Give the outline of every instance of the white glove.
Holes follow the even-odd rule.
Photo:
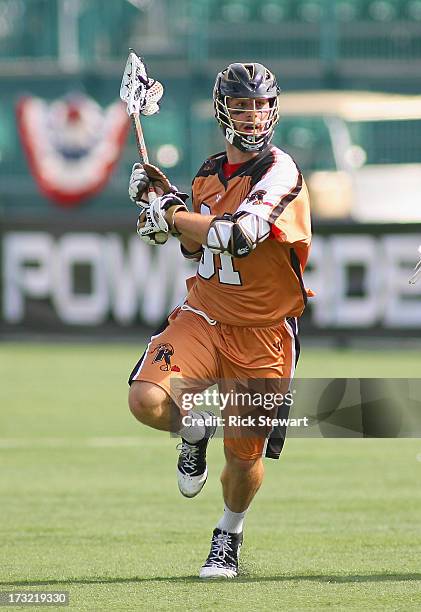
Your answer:
[[[136,162],[133,166],[129,182],[129,188],[128,190],[130,199],[139,206],[144,207],[148,204],[147,192],[150,180],[142,164]]]
[[[158,197],[151,202],[149,208],[145,208],[143,213],[139,217],[137,224],[137,232],[140,238],[145,242],[149,244],[164,244],[168,237],[168,232],[175,236],[179,235],[173,224],[173,218],[175,213],[180,210],[188,211],[188,210],[182,199],[172,194],[168,194]]]
[[[151,216],[150,209],[145,208],[138,218],[137,223],[137,233],[142,241],[149,245],[158,245],[165,244],[168,239],[169,233],[165,231],[157,230],[157,227]]]
[[[179,193],[177,187],[173,186],[163,172],[158,167],[148,163],[134,163],[129,182],[129,196],[132,201],[143,207],[149,206],[151,195],[148,191],[148,187],[152,184],[153,188],[157,195],[173,193],[184,199],[188,198],[187,194]]]

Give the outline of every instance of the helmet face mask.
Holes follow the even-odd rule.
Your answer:
[[[279,119],[278,96],[280,91],[274,75],[261,64],[242,64],[236,63],[229,66],[217,76],[213,95],[215,116],[227,140],[241,151],[250,152],[258,152],[265,148],[272,138],[275,126]]]

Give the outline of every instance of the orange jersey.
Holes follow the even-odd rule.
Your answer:
[[[305,306],[307,297],[302,278],[302,273],[308,258],[311,235],[311,224],[308,191],[300,171],[293,160],[288,154],[274,146],[269,146],[257,156],[245,163],[226,180],[222,168],[227,156],[223,152],[206,160],[193,181],[192,195],[194,212],[221,216],[225,213],[233,214],[238,211],[245,211],[256,215],[271,223],[271,236],[259,244],[246,258],[233,258],[228,255],[215,255],[205,246],[194,283],[188,294],[187,301],[192,307],[202,310],[210,317],[220,322],[237,326],[271,326],[285,318],[300,316]]]

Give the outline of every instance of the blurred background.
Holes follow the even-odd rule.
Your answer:
[[[420,256],[421,222],[421,0],[0,0],[0,452],[1,546],[0,581],[5,589],[69,591],[73,610],[171,609],[188,610],[229,608],[234,599],[243,610],[272,609],[281,589],[285,610],[343,609],[346,600],[350,609],[419,609],[420,570],[413,544],[419,540],[421,447],[418,440],[356,440],[353,436],[406,437],[420,436],[421,285],[407,282]],[[163,247],[147,247],[135,234],[137,210],[127,196],[128,179],[138,151],[118,92],[130,46],[145,57],[151,75],[166,85],[160,113],[142,121],[150,156],[180,188],[189,191],[192,178],[206,157],[223,149],[225,143],[213,117],[211,98],[216,73],[235,61],[261,61],[277,75],[282,91],[275,143],[292,154],[302,169],[312,194],[314,239],[304,284],[315,292],[301,321],[302,354],[296,376],[310,381],[307,396],[321,425],[320,435],[339,439],[290,439],[281,466],[267,461],[265,483],[249,516],[244,576],[238,585],[205,587],[191,579],[208,550],[208,529],[217,518],[221,502],[217,475],[224,462],[219,439],[208,450],[212,473],[203,496],[188,510],[173,480],[176,440],[135,422],[127,408],[127,379],[151,332],[185,293],[185,278],[194,273],[173,238]],[[274,537],[274,524],[282,537],[282,549]],[[362,396],[348,402],[348,389]]]
[[[147,334],[185,293],[184,280],[193,270],[179,255],[175,239],[162,249],[145,247],[134,234],[136,213],[127,195],[128,176],[137,153],[126,113],[118,98],[121,78],[130,46],[146,59],[150,75],[164,83],[165,91],[159,115],[143,119],[143,126],[150,156],[180,188],[189,191],[191,180],[205,157],[223,149],[223,139],[213,117],[212,90],[216,73],[235,60],[264,62],[279,78],[281,119],[273,142],[292,154],[303,171],[312,195],[315,240],[305,282],[317,294],[302,321],[303,332],[321,342],[348,343],[351,339],[376,337],[421,339],[421,285],[409,286],[408,279],[419,258],[417,250],[421,238],[421,0],[111,0],[0,0],[0,206],[2,338],[52,333],[131,338],[134,330]]]

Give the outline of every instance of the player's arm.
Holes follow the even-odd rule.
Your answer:
[[[174,222],[177,233],[180,233],[179,240],[186,249],[191,250],[195,247],[196,251],[201,245],[206,244],[206,238],[209,231],[209,228],[214,217],[209,215],[202,215],[198,213],[190,212],[180,210],[174,214]]]
[[[189,259],[195,259],[200,258],[202,251],[202,245],[206,245],[214,254],[226,254],[233,257],[244,257],[248,255],[255,249],[257,245],[268,237],[270,233],[270,224],[266,221],[259,218],[249,213],[240,213],[233,215],[227,214],[221,217],[210,215],[203,215],[179,210],[174,213],[173,223],[181,243],[183,255]]]
[[[158,197],[152,201],[146,211],[147,218],[145,223],[142,227],[138,227],[138,233],[141,238],[156,234],[158,232],[167,232],[181,239],[183,255],[192,259],[200,258],[203,244],[212,252],[239,258],[249,255],[261,241],[265,240],[270,235],[270,225],[267,221],[247,212],[238,212],[233,215],[225,213],[222,217],[198,214],[189,211],[183,201],[173,193]]]
[[[253,186],[251,192],[237,210],[251,213],[269,222],[271,227],[271,237],[281,242],[292,244],[298,243],[309,244],[311,237],[311,227],[309,199],[307,189],[300,170],[287,154],[278,159],[260,181]]]
[[[173,218],[174,210],[180,210],[181,204],[175,197],[173,203],[168,197],[164,202],[160,200],[157,204],[157,218],[159,218],[159,208],[164,207],[161,223],[161,227],[165,227],[166,223],[170,232],[181,241],[183,255],[189,259],[200,259],[202,252],[202,244],[205,244],[211,217],[205,217],[197,213],[190,213],[186,210],[177,213],[177,227],[174,227]],[[158,196],[167,195],[173,195],[179,198],[180,194],[160,169],[154,166],[136,163],[133,167],[129,183],[129,195],[132,201],[136,203],[142,208],[149,208],[148,193],[148,188],[151,182]],[[148,227],[152,224],[149,222],[143,230],[146,239],[147,237]],[[172,204],[179,205],[173,209]],[[182,198],[184,202],[186,198]]]
[[[180,240],[185,247],[196,248],[201,244],[207,246],[213,253],[229,255],[233,257],[244,257],[250,254],[258,245],[270,236],[278,240],[293,243],[302,242],[308,244],[310,240],[311,230],[308,195],[300,170],[287,154],[276,160],[260,180],[256,183],[248,196],[240,205],[235,215],[226,214],[220,217],[193,215],[180,210],[175,213],[174,221],[181,235]]]
[[[139,167],[133,170],[130,184],[132,188],[130,195],[133,200],[142,202],[145,206],[145,221],[138,225],[138,233],[141,238],[148,242],[151,236],[158,232],[168,232],[177,237],[181,242],[183,255],[189,259],[199,260],[202,253],[202,245],[206,245],[213,253],[229,255],[233,257],[244,257],[250,254],[258,244],[270,235],[270,224],[266,221],[251,213],[239,211],[234,215],[226,214],[221,217],[200,214],[188,211],[184,201],[160,171],[152,168],[159,173],[156,178],[167,180],[166,192],[148,205],[139,196],[145,196],[145,189],[151,179],[149,167],[147,173],[145,168]]]
[[[171,208],[172,213],[180,207],[187,209],[184,204],[188,197],[187,194],[182,193],[174,186],[160,169],[150,164],[142,164],[138,162],[133,165],[129,183],[129,198],[140,207],[141,211],[137,225],[137,232],[140,238],[148,244],[164,244],[166,240],[158,242],[154,239],[157,233],[164,234],[169,231],[180,239],[182,252],[185,257],[189,259],[199,260],[202,253],[202,245],[190,237],[183,237],[170,229],[165,219],[173,215],[167,213],[169,208],[174,203],[176,208]],[[148,189],[151,184],[155,192],[160,197],[166,195],[176,196],[173,203],[170,198],[158,202],[158,209],[165,204],[165,209],[163,216],[156,210],[156,219],[152,218],[148,193]]]
[[[197,246],[206,245],[214,254],[224,254],[238,258],[248,256],[257,245],[268,237],[270,233],[270,223],[250,213],[240,212],[233,215],[227,213],[221,217],[186,212],[178,209],[173,216],[173,225],[181,235],[180,239],[184,247],[188,249],[187,244]]]
[[[179,210],[176,214],[177,220],[177,224],[178,238],[180,242],[181,251],[184,257],[197,262],[201,259],[203,252],[203,247],[209,227],[210,222],[213,217],[201,215],[198,210],[199,208],[198,203],[200,200],[200,194],[197,193],[195,177],[192,182],[192,204],[193,212],[189,214],[184,211]]]

